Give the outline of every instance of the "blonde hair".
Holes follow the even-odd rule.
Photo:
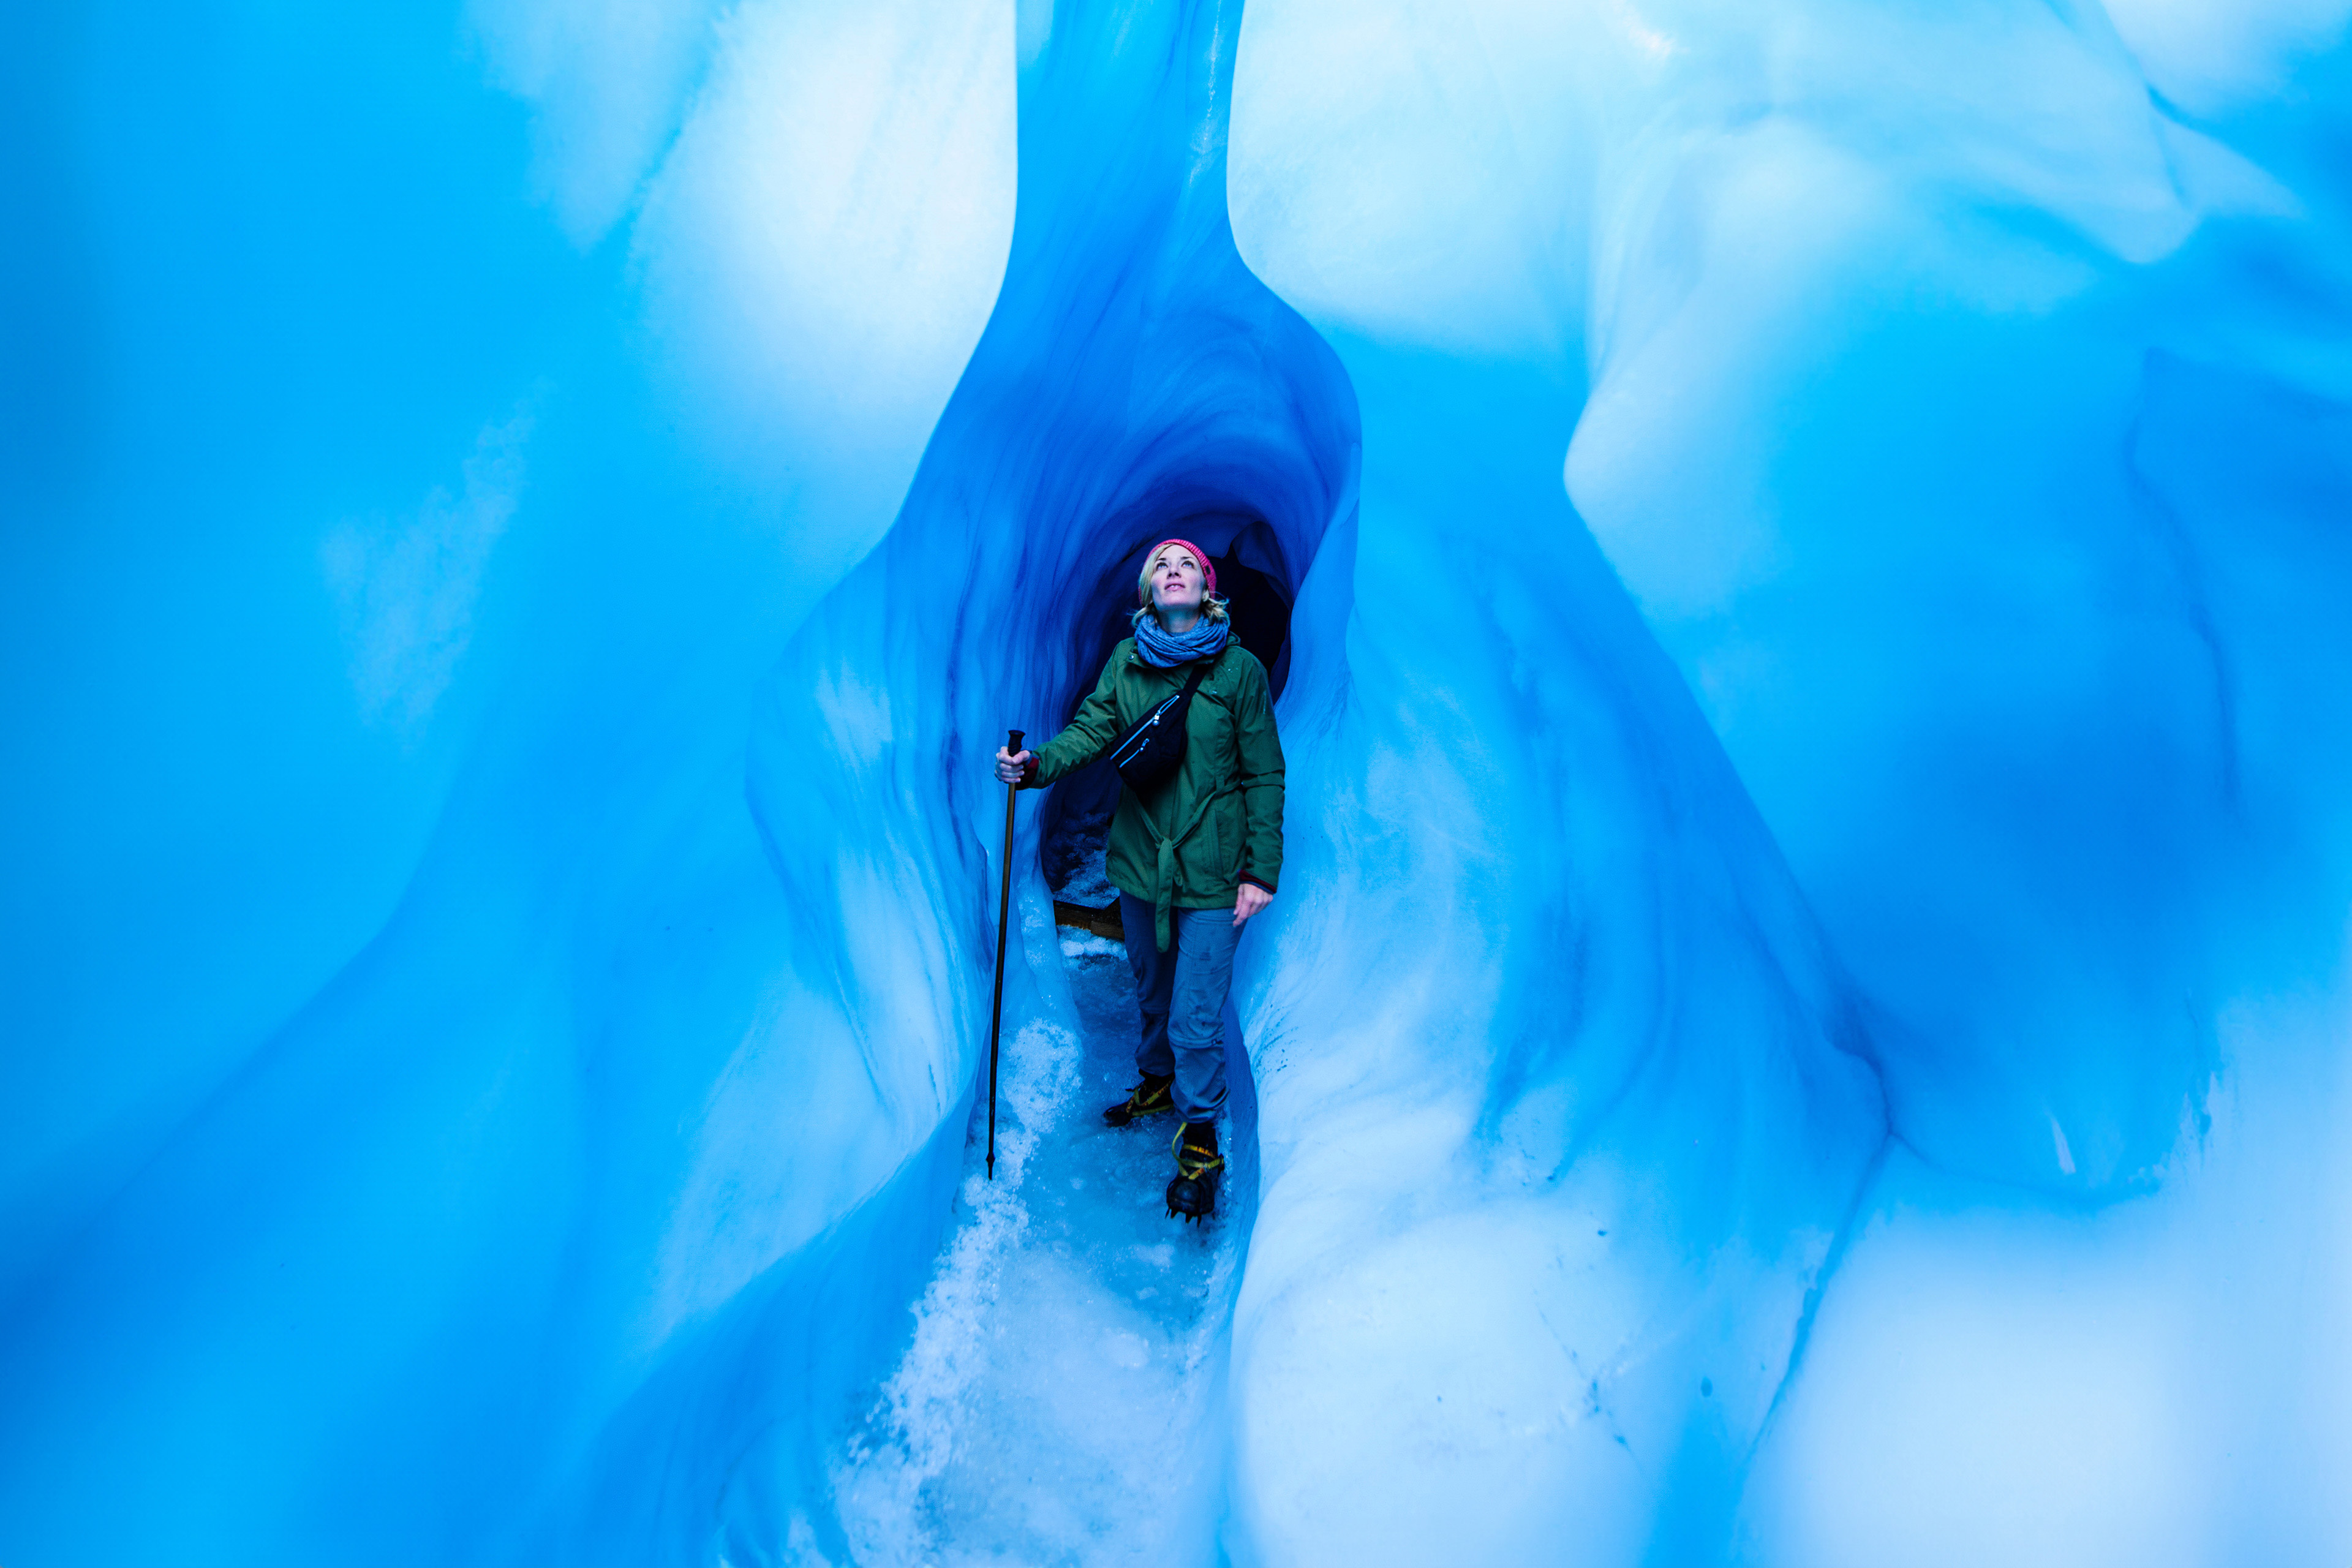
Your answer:
[[[1223,596],[1212,594],[1204,594],[1200,615],[1202,619],[1214,622],[1223,622],[1228,619],[1227,601]],[[1146,601],[1130,616],[1130,625],[1139,626],[1146,617],[1158,615],[1156,607],[1150,600],[1147,574],[1147,583],[1143,590]]]

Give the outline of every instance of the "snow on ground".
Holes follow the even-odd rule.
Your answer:
[[[1118,898],[1118,890],[1108,879],[1107,872],[1107,833],[1088,845],[1087,853],[1072,866],[1066,879],[1052,889],[1056,899],[1095,909],[1106,908]]]
[[[996,1180],[982,1177],[985,1107],[974,1116],[954,1225],[917,1310],[914,1341],[856,1436],[835,1481],[855,1562],[862,1567],[1213,1563],[1224,1459],[1221,1384],[1242,1240],[1228,1201],[1205,1226],[1183,1226],[1164,1210],[1174,1118],[1112,1130],[1098,1114],[1131,1087],[1136,1022],[1131,977],[1120,944],[1065,931],[1060,943],[1079,1018],[1078,1033],[1034,1018],[1007,1035],[1001,1068]]]

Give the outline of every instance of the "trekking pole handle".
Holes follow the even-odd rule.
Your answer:
[[[1017,729],[1009,730],[1007,749],[1008,752],[1017,756],[1024,748],[1024,732]]]

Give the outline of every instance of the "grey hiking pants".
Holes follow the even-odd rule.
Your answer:
[[[1164,953],[1156,948],[1155,905],[1121,892],[1119,905],[1128,953],[1135,977],[1142,1026],[1136,1062],[1143,1074],[1174,1076],[1173,1096],[1177,1110],[1188,1121],[1213,1121],[1225,1101],[1225,1047],[1223,1022],[1239,929],[1231,908],[1171,910],[1171,948]]]

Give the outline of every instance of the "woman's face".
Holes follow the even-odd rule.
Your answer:
[[[1198,613],[1203,601],[1204,570],[1190,550],[1172,545],[1165,547],[1155,555],[1150,569],[1154,607],[1162,612]]]

